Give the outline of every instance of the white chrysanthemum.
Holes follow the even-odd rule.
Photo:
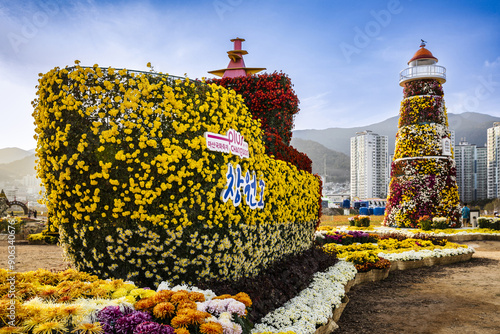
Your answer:
[[[189,292],[197,292],[201,293],[205,296],[205,300],[209,300],[213,299],[216,295],[212,290],[204,290],[197,288],[199,287],[185,285],[185,284],[172,287],[170,287],[169,283],[166,281],[162,281],[158,286],[156,291],[158,292],[164,290],[169,290],[174,291],[185,290]]]

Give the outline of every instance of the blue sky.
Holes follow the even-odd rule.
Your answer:
[[[317,129],[360,126],[381,121],[398,114],[403,91],[398,84],[398,75],[419,47],[420,39],[428,41],[427,47],[447,70],[447,82],[444,87],[447,108],[450,113],[479,112],[500,117],[500,1],[418,1],[402,0],[366,1],[227,0],[191,1],[109,1],[75,0],[8,1],[0,0],[0,147],[18,147],[29,150],[35,147],[31,102],[35,97],[38,73],[44,73],[55,67],[71,66],[77,58],[84,65],[148,70],[146,64],[151,61],[156,71],[193,78],[212,77],[207,71],[226,67],[229,61],[225,52],[233,48],[230,39],[237,37],[246,39],[242,46],[250,53],[244,57],[247,67],[266,67],[268,72],[282,71],[290,76],[300,101],[300,111],[295,120],[295,129]]]

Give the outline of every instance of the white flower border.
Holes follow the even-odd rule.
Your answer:
[[[409,261],[422,260],[426,258],[437,257],[435,258],[459,255],[473,253],[476,251],[471,247],[464,248],[460,247],[462,248],[457,248],[426,250],[417,251],[413,250],[399,253],[386,253],[382,252],[378,253],[378,256],[386,259],[392,262],[397,261]]]
[[[403,235],[407,237],[412,237],[419,233],[424,233],[431,236],[444,237],[450,237],[458,235],[491,235],[500,234],[500,231],[496,231],[491,233],[487,233],[476,231],[480,228],[469,229],[465,229],[455,233],[449,233],[429,231],[402,230],[386,228],[382,229],[375,229],[372,233],[380,234],[382,235],[389,234],[393,234],[395,233]]]

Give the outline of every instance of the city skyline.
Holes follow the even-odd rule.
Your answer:
[[[56,66],[72,66],[77,59],[84,65],[148,70],[146,63],[151,62],[156,71],[194,78],[213,77],[206,72],[225,67],[229,61],[225,52],[232,49],[231,38],[244,37],[243,48],[249,52],[245,59],[247,67],[267,67],[267,72],[282,71],[289,75],[299,98],[301,110],[295,120],[295,130],[367,125],[397,115],[401,98],[398,75],[423,39],[428,42],[428,48],[447,69],[448,82],[446,88],[448,112],[460,114],[468,111],[499,115],[500,94],[495,94],[500,86],[500,48],[498,44],[500,3],[489,1],[470,3],[466,1],[390,1],[379,2],[359,1],[355,3],[282,1],[273,2],[228,0],[171,2],[149,1],[144,2],[76,0],[69,3],[61,1],[28,1],[0,4],[0,28],[3,48],[0,52],[0,111],[5,125],[0,133],[0,147],[18,147],[28,150],[35,147],[31,102],[35,97],[38,73],[44,73]]]

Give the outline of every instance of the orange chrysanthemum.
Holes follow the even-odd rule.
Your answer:
[[[203,293],[199,292],[190,292],[189,294],[189,298],[191,301],[198,302],[203,302],[205,301],[205,297]]]
[[[171,321],[171,326],[175,328],[186,327],[191,323],[191,317],[184,313],[179,314],[179,312]]]
[[[175,307],[172,303],[168,302],[162,302],[158,304],[153,308],[153,315],[158,318],[163,319],[164,319],[173,315],[175,311]]]
[[[252,302],[251,299],[248,294],[244,293],[245,292],[241,292],[237,294],[233,297],[233,298],[240,302],[242,302],[246,307],[250,307],[252,306]]]
[[[134,308],[137,310],[143,311],[147,311],[155,307],[156,303],[155,302],[152,298],[146,298],[139,300],[134,306]]]
[[[211,314],[207,312],[197,310],[193,310],[195,311],[191,313],[190,316],[192,319],[192,323],[194,323],[200,325],[204,323],[205,319],[211,317]]]
[[[185,309],[191,309],[196,310],[197,308],[197,304],[193,301],[189,300],[186,300],[179,302],[178,307],[177,305],[178,310]]]
[[[179,328],[178,328],[174,330],[175,334],[190,334],[189,330],[188,330],[185,328],[181,328],[183,327]]]
[[[222,295],[221,295],[213,297],[213,299],[223,299],[232,298],[234,297],[229,294],[224,294]]]
[[[223,332],[223,327],[219,323],[211,322],[207,322],[209,323],[205,323],[200,326],[200,333],[207,334],[222,334]]]
[[[189,299],[189,295],[187,291],[183,290],[175,292],[171,297],[169,301],[175,305],[179,304],[181,302]]]
[[[169,302],[171,297],[174,293],[173,291],[169,290],[161,290],[163,291],[159,291],[156,295],[152,297],[154,301],[158,304],[162,302]]]
[[[187,325],[198,324],[198,325],[204,323],[205,319],[211,316],[212,315],[206,312],[193,309],[185,308],[177,311],[177,316],[187,317],[187,320],[185,320]]]

